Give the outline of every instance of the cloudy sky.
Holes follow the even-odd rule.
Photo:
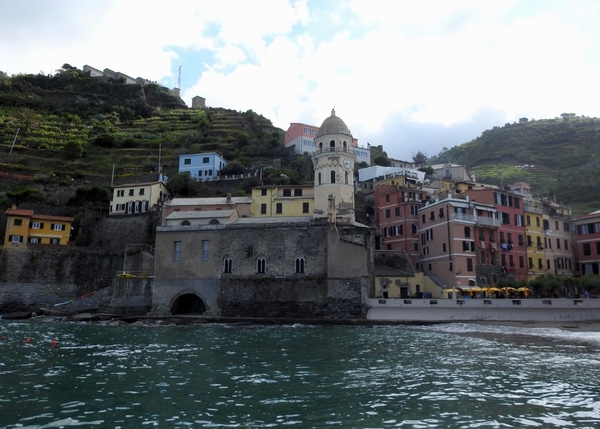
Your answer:
[[[600,0],[509,0],[479,1],[460,0],[420,1],[390,0],[200,0],[160,2],[154,1],[2,0],[0,18],[0,69],[10,75],[20,73],[53,73],[65,63],[81,68],[85,64],[158,81],[168,87],[177,87],[180,66],[182,97],[189,106],[194,95],[205,96],[208,106],[257,111],[285,130],[292,121],[320,125],[334,107],[361,145],[383,145],[390,157],[408,160],[419,150],[430,156],[475,138],[488,128],[525,117],[539,119],[556,117],[565,112],[600,118]]]

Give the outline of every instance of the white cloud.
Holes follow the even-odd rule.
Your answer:
[[[181,88],[186,101],[196,94],[207,98],[207,104],[242,110],[252,109],[273,120],[275,125],[285,129],[292,122],[321,123],[333,106],[362,143],[376,139],[387,142],[400,141],[399,130],[385,131],[392,124],[403,124],[414,133],[428,125],[455,137],[453,130],[482,126],[482,112],[494,112],[494,121],[512,122],[522,116],[539,118],[556,116],[565,111],[600,117],[598,103],[600,88],[595,84],[599,71],[600,28],[600,4],[594,1],[580,2],[577,8],[567,1],[537,2],[518,0],[485,2],[466,0],[445,1],[351,0],[337,2],[268,0],[257,2],[227,0],[216,2],[178,1],[163,6],[139,0],[124,2],[113,0],[90,2],[59,0],[42,3],[24,0],[6,4],[0,17],[0,37],[11,42],[0,44],[1,69],[10,73],[52,71],[67,62],[80,68],[83,64],[112,69],[174,85],[177,65],[186,61],[195,66],[204,65],[194,84]],[[484,130],[473,129],[471,139]],[[408,138],[418,145],[418,134]],[[444,142],[445,147],[462,142]]]

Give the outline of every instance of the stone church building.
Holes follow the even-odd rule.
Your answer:
[[[284,217],[238,218],[227,224],[192,225],[184,220],[178,225],[157,227],[151,313],[156,315],[205,313],[230,317],[300,318],[364,318],[367,292],[372,288],[373,241],[371,229],[355,221],[353,176],[355,156],[351,146],[352,136],[346,124],[332,111],[331,116],[325,119],[315,139],[317,149],[312,155],[314,170],[314,208],[312,217]]]

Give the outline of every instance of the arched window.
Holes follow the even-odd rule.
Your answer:
[[[345,141],[343,141],[343,148],[347,148],[347,142]]]
[[[133,202],[129,201],[131,202],[127,202],[127,211],[126,209],[127,214],[129,214],[133,213]]]
[[[139,213],[140,211],[141,206],[141,202],[140,201],[136,201],[134,205],[134,211],[135,213]]]
[[[223,272],[226,273],[232,273],[232,259],[230,258],[226,258],[224,259]]]
[[[262,274],[264,274],[266,271],[266,262],[265,258],[258,258],[257,261],[257,273]]]
[[[187,220],[185,220],[181,222],[182,227],[183,226],[188,226],[192,224]]]
[[[469,286],[476,286],[475,281],[476,280],[471,280],[473,279],[469,280]]]
[[[210,222],[211,225],[215,225],[220,224],[220,221],[217,219],[212,219]]]
[[[335,142],[336,141],[332,140],[330,142],[330,152],[334,152],[335,150]]]
[[[148,202],[149,201],[146,200],[142,201],[141,210],[142,214],[143,213],[147,212],[148,208]]]
[[[347,172],[345,172],[345,183],[348,184],[349,184],[349,173]]]
[[[322,150],[323,148],[323,143],[321,142],[319,142],[319,150]]]
[[[304,273],[305,265],[305,259],[302,257],[297,257],[295,261],[295,272],[298,273]]]
[[[322,175],[320,171],[318,174],[318,185],[321,185],[322,183]]]
[[[336,172],[333,170],[331,170],[330,175],[330,179],[332,184],[336,183]]]

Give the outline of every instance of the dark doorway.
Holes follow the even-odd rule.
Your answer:
[[[192,314],[202,314],[206,311],[206,307],[204,303],[201,298],[194,294],[183,294],[176,299],[171,308],[171,315]]]

